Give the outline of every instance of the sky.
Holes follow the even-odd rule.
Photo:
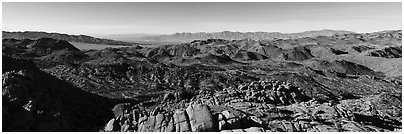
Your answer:
[[[61,2],[53,3],[36,3],[20,2],[16,3],[6,2],[2,2],[2,31],[38,31],[55,32],[73,34],[89,34],[87,35],[108,34],[144,33],[155,34],[171,34],[179,32],[217,32],[224,31],[257,32],[257,31],[291,33],[312,30],[332,29],[333,30],[345,30],[357,32],[373,32],[387,30],[395,30],[402,29],[402,4],[399,2],[379,3],[365,3],[341,2],[333,3],[329,2],[321,3],[300,3],[296,2],[278,3],[274,2],[248,3],[243,2],[223,3],[198,3],[194,2],[186,3],[156,3],[122,2],[114,3],[110,2],[86,3],[65,3]]]

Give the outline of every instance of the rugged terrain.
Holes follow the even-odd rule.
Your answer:
[[[27,39],[3,39],[3,125],[4,131],[123,131],[154,132],[211,131],[238,132],[279,131],[402,131],[402,80],[401,76],[402,34],[401,30],[370,33],[344,33],[320,36],[263,40],[243,39],[234,40],[216,39],[202,39],[174,45],[166,45],[154,47],[136,46],[117,48],[108,48],[100,50],[79,50],[67,41],[49,38]],[[13,117],[29,117],[27,121],[20,121]],[[61,124],[54,127],[55,122]],[[25,122],[31,122],[27,126]]]

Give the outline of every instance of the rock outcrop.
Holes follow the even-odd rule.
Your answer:
[[[381,49],[373,50],[369,52],[367,52],[367,55],[370,56],[376,57],[393,58],[401,58],[402,56],[402,46],[392,46],[390,47],[386,47]]]
[[[245,99],[251,102],[265,103],[279,105],[287,105],[299,102],[301,102],[309,100],[310,98],[306,96],[302,90],[297,87],[292,86],[290,83],[288,83],[277,81],[259,81],[255,82],[252,82],[248,84],[242,84],[238,86],[238,89],[232,88],[223,89],[231,96],[244,96],[244,98],[232,99],[234,98],[223,98],[226,100],[230,100],[227,102],[236,102],[241,99],[241,100]]]
[[[227,88],[222,91],[218,91],[210,95],[199,94],[184,105],[173,108],[174,103],[169,103],[172,105],[164,105],[150,109],[139,110],[144,106],[135,105],[125,110],[124,115],[120,114],[113,119],[120,119],[120,122],[135,122],[126,127],[130,129],[122,129],[126,125],[121,125],[117,127],[113,127],[111,121],[107,123],[103,131],[118,131],[155,132],[202,132],[206,131],[235,132],[314,132],[374,131],[397,131],[401,130],[399,115],[391,115],[392,110],[398,112],[401,106],[398,103],[393,105],[398,108],[388,110],[380,105],[382,99],[389,95],[385,93],[371,97],[352,100],[342,100],[338,102],[333,101],[327,102],[319,102],[304,95],[298,88],[287,82],[282,82],[269,80],[267,81],[257,81],[245,84],[241,84],[236,88]],[[261,92],[273,92],[275,93],[264,93],[270,96],[254,96]],[[394,102],[390,101],[386,103],[392,104]],[[121,104],[114,107],[122,106]]]

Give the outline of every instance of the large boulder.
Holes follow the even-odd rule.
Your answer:
[[[115,119],[111,119],[106,125],[104,128],[104,131],[109,132],[114,131],[114,123]]]
[[[264,132],[264,128],[260,127],[249,127],[251,128],[241,129],[237,129],[223,130],[220,132]]]
[[[177,109],[179,110],[175,110],[174,116],[174,120],[175,128],[176,132],[189,132],[191,131],[191,127],[189,123],[188,115],[185,110],[181,110]]]
[[[174,113],[171,112],[164,114],[164,119],[161,124],[161,131],[159,132],[175,132],[175,128],[173,114]],[[157,119],[158,121],[161,119]]]
[[[214,119],[212,114],[208,106],[201,104],[190,104],[186,110],[189,116],[191,128],[193,132],[198,132],[215,131],[214,123]]]
[[[115,118],[119,118],[117,117],[122,116],[127,112],[127,110],[130,104],[128,103],[121,103],[123,104],[119,104],[115,105],[113,109],[112,110],[115,116]]]
[[[241,120],[235,115],[229,111],[225,110],[227,111],[222,111],[222,115],[223,115],[225,119],[227,124],[228,124],[227,127],[227,129],[238,129],[242,127]]]
[[[139,132],[154,132],[155,128],[156,120],[156,116],[149,116],[147,119],[147,120],[140,124],[139,129],[138,133]]]

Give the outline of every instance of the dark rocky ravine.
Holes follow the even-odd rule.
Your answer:
[[[2,107],[3,121],[3,131],[15,131],[19,132],[24,131],[97,131],[102,128],[104,122],[108,121],[109,117],[113,116],[109,109],[117,103],[127,102],[124,100],[118,100],[110,99],[86,92],[66,82],[56,78],[40,70],[35,66],[34,62],[22,59],[11,58],[3,55],[2,74],[3,83],[2,87],[3,99]]]

